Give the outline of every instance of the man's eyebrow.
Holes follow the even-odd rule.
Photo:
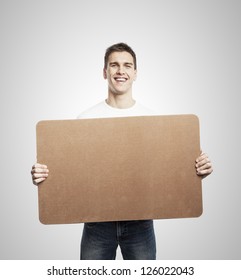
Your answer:
[[[109,64],[119,64],[119,62],[114,61],[110,61]],[[124,62],[125,65],[135,65],[131,62]]]

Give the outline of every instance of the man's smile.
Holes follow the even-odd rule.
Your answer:
[[[128,79],[124,77],[114,77],[114,80],[118,82],[121,82],[122,83],[127,81]]]

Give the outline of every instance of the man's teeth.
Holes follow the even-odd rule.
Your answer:
[[[116,78],[115,80],[119,82],[125,82],[127,80],[124,78]]]

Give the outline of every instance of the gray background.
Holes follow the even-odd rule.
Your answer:
[[[158,254],[157,259],[241,259],[240,188],[240,110],[241,42],[240,38],[241,14],[241,1],[192,1],[128,0],[118,1],[106,0],[26,1],[0,0],[0,42],[0,92],[1,131],[0,160],[1,183],[0,194],[0,259],[78,259],[82,225],[58,225],[44,226],[38,220],[38,207],[37,188],[31,184],[30,169],[36,159],[35,126],[40,119],[73,119],[82,111],[106,98],[107,86],[102,76],[103,58],[106,47],[117,42],[123,41],[131,45],[138,56],[138,78],[134,86],[134,97],[140,102],[162,114],[194,113],[200,117],[202,149],[209,154],[215,169],[214,173],[203,181],[203,191],[204,213],[199,219],[159,220],[155,222]]]

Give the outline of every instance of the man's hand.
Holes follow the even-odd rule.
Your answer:
[[[48,171],[47,166],[42,164],[37,163],[32,166],[32,170],[31,171],[33,184],[37,185],[43,181],[48,177],[49,169]]]
[[[209,175],[213,172],[212,164],[207,154],[206,154],[202,152],[201,151],[201,155],[196,159],[196,165],[197,175],[202,176],[202,178],[204,178]]]

